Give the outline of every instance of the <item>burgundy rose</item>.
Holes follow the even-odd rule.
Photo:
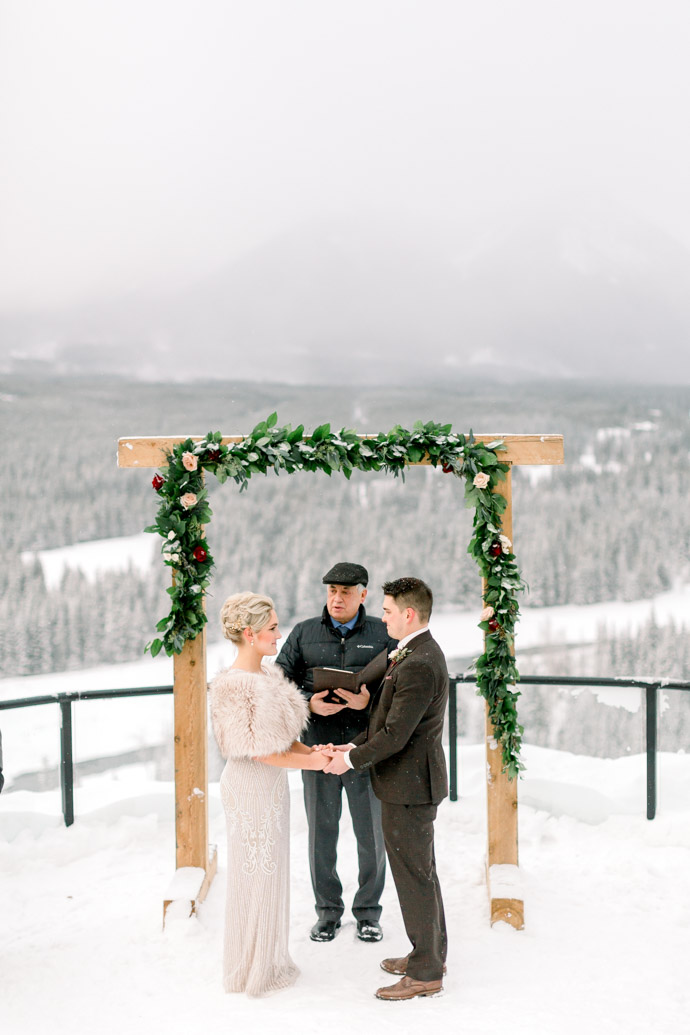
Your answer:
[[[443,473],[454,473],[454,469],[453,469],[452,465],[451,465],[447,463],[443,463],[442,466]]]
[[[494,618],[488,621],[488,627],[491,632],[495,632],[499,627],[498,621]]]
[[[489,552],[492,556],[497,557],[501,556],[502,552],[502,546],[500,542],[495,542],[490,546]]]
[[[203,547],[197,546],[193,552],[193,557],[197,562],[202,563],[207,560],[207,553]]]
[[[152,485],[155,490],[159,492],[165,483],[165,479],[159,474],[156,474],[152,480]]]
[[[221,452],[218,448],[208,453],[208,461],[215,463],[220,461],[221,457]]]

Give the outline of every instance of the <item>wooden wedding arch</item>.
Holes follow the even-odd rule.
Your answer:
[[[164,899],[164,912],[173,901],[186,901],[190,914],[205,897],[216,872],[217,859],[215,846],[209,844],[208,825],[207,710],[206,635],[204,629],[195,638],[186,642],[180,654],[174,655],[174,754],[175,776],[176,864],[174,877]],[[520,886],[518,860],[517,782],[504,774],[491,723],[487,715],[486,736],[487,821],[488,827],[486,864],[491,923],[503,921],[518,929],[524,927],[524,902]],[[501,519],[503,534],[513,540],[511,468],[515,465],[559,465],[564,463],[563,435],[475,435],[476,441],[488,443],[501,439],[506,448],[500,459],[511,466],[499,490],[508,503]],[[118,466],[124,468],[163,468],[172,449],[189,438],[200,442],[201,436],[122,438],[118,440]],[[222,445],[244,442],[246,435],[222,437]],[[423,459],[413,466],[429,464],[428,459]]]

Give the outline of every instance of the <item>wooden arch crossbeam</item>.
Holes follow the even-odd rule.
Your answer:
[[[215,874],[217,864],[215,846],[209,845],[208,827],[207,713],[206,636],[204,629],[194,640],[187,641],[181,654],[174,656],[174,729],[176,842],[176,869],[173,881],[164,901],[164,911],[172,900],[186,900],[191,913],[204,898]],[[487,855],[487,878],[491,922],[504,921],[517,928],[524,927],[524,902],[520,889],[518,863],[517,780],[511,781],[502,773],[500,752],[496,747],[491,724],[487,717],[486,737],[488,834]],[[500,456],[501,461],[514,465],[561,465],[564,461],[563,435],[523,435],[481,434],[474,438],[486,443],[502,440],[507,448]],[[158,468],[166,465],[168,455],[175,446],[189,438],[200,441],[204,436],[119,438],[118,443],[118,466],[124,468]],[[499,489],[508,502],[502,517],[502,532],[513,540],[511,470]],[[245,435],[223,437],[223,444],[240,443]]]

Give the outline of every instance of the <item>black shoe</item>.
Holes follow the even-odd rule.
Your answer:
[[[337,932],[341,925],[341,920],[329,920],[325,919],[317,921],[310,931],[310,937],[312,941],[323,942],[332,941],[335,937]]]
[[[357,937],[364,942],[377,942],[382,940],[383,935],[381,926],[377,921],[371,920],[357,920]]]

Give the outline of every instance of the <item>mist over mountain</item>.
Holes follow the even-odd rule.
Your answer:
[[[669,235],[609,206],[543,210],[537,215],[463,226],[374,218],[325,218],[300,225],[218,270],[216,274],[173,294],[141,293],[111,301],[50,312],[4,314],[0,320],[0,360],[5,370],[40,364],[61,373],[110,372],[155,379],[226,377],[316,383],[334,379],[355,383],[401,382],[409,379],[462,381],[486,375],[499,380],[534,376],[690,383],[690,253]]]

